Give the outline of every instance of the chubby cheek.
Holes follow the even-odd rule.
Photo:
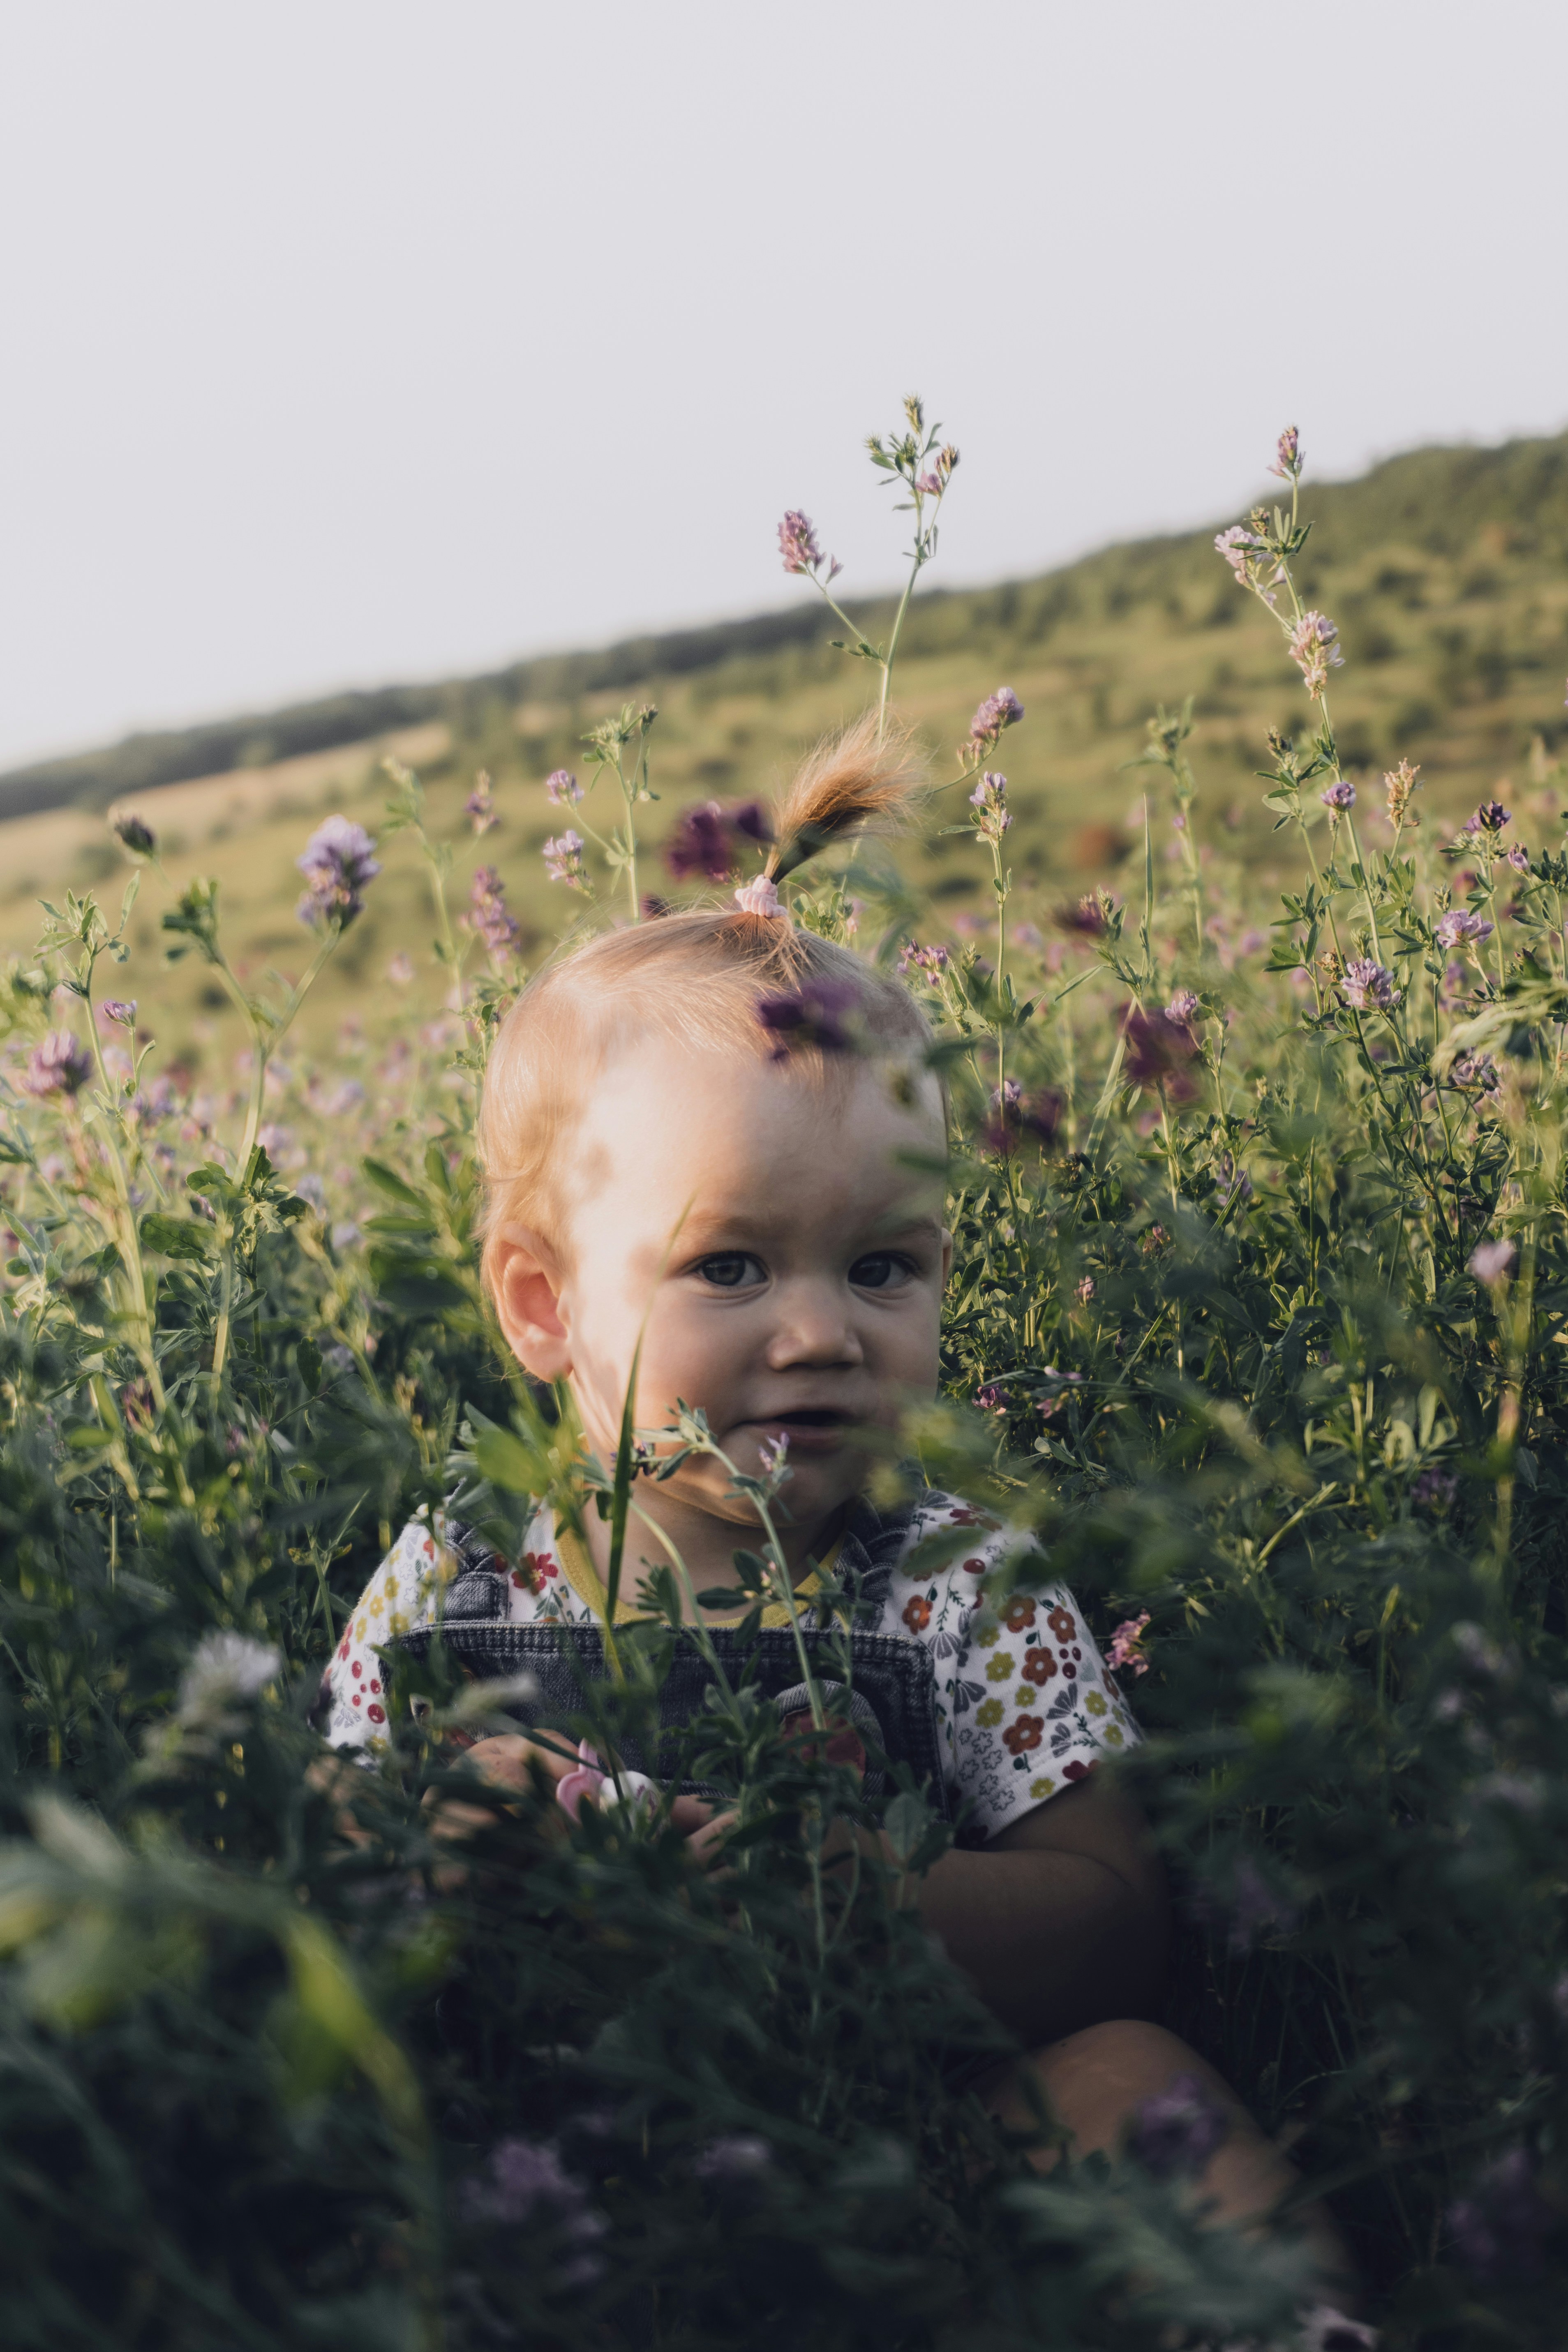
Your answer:
[[[674,1299],[660,1302],[650,1319],[644,1341],[638,1384],[638,1416],[646,1427],[673,1420],[678,1402],[706,1410],[717,1429],[727,1418],[726,1410],[747,1364],[749,1353],[742,1318],[701,1312]]]
[[[876,1374],[879,1394],[878,1426],[891,1426],[910,1401],[924,1401],[935,1394],[940,1374],[940,1300],[923,1297],[911,1302],[908,1311],[879,1328],[866,1351]]]

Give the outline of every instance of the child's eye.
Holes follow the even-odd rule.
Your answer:
[[[901,1254],[889,1252],[870,1253],[857,1260],[849,1268],[848,1280],[852,1286],[876,1291],[887,1291],[900,1287],[917,1272],[912,1261]]]
[[[694,1269],[700,1278],[714,1286],[730,1289],[750,1286],[766,1280],[765,1271],[759,1259],[748,1253],[734,1252],[719,1254],[705,1259]]]

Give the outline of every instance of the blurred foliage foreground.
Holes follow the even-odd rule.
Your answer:
[[[427,1675],[426,1709],[395,1711],[384,1769],[334,1780],[308,1719],[322,1664],[389,1533],[477,1472],[512,1490],[562,1476],[557,1437],[496,1347],[477,1285],[472,1111],[487,1035],[522,974],[503,905],[451,923],[417,781],[401,776],[388,814],[426,852],[452,1024],[441,1080],[424,1095],[307,1073],[324,1145],[360,1154],[377,1213],[333,1223],[310,1151],[268,1123],[274,1058],[305,990],[375,884],[374,845],[340,819],[302,859],[316,958],[291,991],[262,1000],[228,970],[212,887],[166,886],[167,946],[232,996],[253,1040],[241,1108],[192,1103],[138,1027],[118,919],[68,898],[6,981],[3,1141],[7,1259],[0,1314],[0,2245],[7,2345],[113,2347],[858,2345],[1155,2346],[1291,2341],[1295,2253],[1202,2229],[1188,2175],[1155,2147],[1036,2175],[955,2085],[1000,2035],[868,1867],[855,1885],[820,1866],[821,1838],[851,1793],[742,1688],[687,1734],[689,1770],[734,1790],[742,1822],[727,1879],[700,1877],[663,1813],[500,1805],[459,1879],[426,1832],[446,1726],[501,1701]],[[1215,2060],[1337,2206],[1390,2345],[1553,2344],[1568,2275],[1564,1371],[1568,1321],[1563,1158],[1566,860],[1488,805],[1456,840],[1423,828],[1409,772],[1389,779],[1384,848],[1363,851],[1327,709],[1333,629],[1291,604],[1295,509],[1226,536],[1232,572],[1276,614],[1307,690],[1300,735],[1257,750],[1302,877],[1274,926],[1269,975],[1242,984],[1214,942],[1258,910],[1211,905],[1183,717],[1155,719],[1141,887],[1066,908],[1054,970],[1009,930],[1005,781],[986,768],[961,825],[999,910],[990,933],[937,948],[904,884],[868,854],[795,898],[796,917],[897,959],[930,1001],[953,1097],[955,1264],[942,1402],[910,1433],[925,1471],[1032,1530],[1121,1647],[1150,1745],[1124,1767],[1169,1853],[1184,1924],[1171,2021]],[[650,1703],[671,1639],[658,1620],[619,1638],[626,1675],[572,1727],[608,1749]],[[592,753],[620,779],[632,871],[647,714],[631,713]],[[886,1826],[917,1871],[950,1834],[906,1786]],[[1000,695],[980,713],[963,762],[973,776],[1018,715]],[[153,839],[129,824],[133,887],[165,887]],[[721,867],[716,818],[688,835],[687,877]]]

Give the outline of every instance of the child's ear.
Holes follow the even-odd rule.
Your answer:
[[[523,1367],[541,1381],[551,1381],[569,1376],[573,1369],[569,1334],[560,1310],[563,1272],[542,1236],[524,1226],[506,1225],[496,1236],[494,1297],[498,1319],[506,1340]]]

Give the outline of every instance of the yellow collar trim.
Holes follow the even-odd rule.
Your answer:
[[[561,1559],[569,1584],[602,1625],[605,1619],[607,1597],[595,1568],[584,1547],[568,1526],[557,1524],[554,1533],[554,1547]],[[837,1539],[818,1568],[794,1588],[796,1607],[815,1598],[822,1589],[824,1579],[832,1570],[841,1547],[842,1538]],[[783,1601],[771,1603],[763,1610],[761,1623],[769,1629],[789,1624],[792,1612]],[[617,1625],[639,1621],[639,1612],[625,1599],[618,1599],[614,1621]]]

